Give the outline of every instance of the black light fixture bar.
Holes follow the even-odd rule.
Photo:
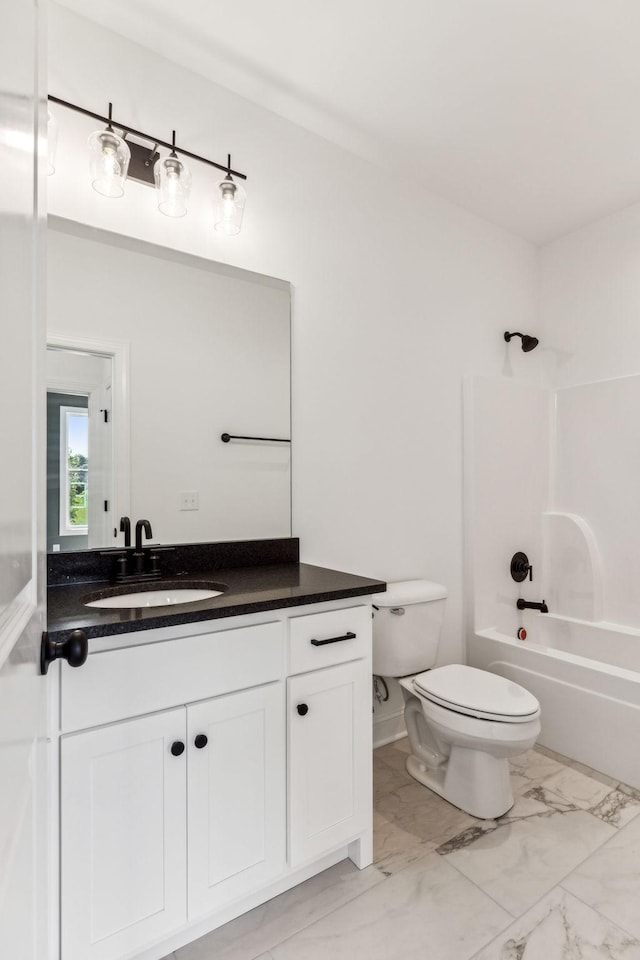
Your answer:
[[[49,94],[48,100],[63,107],[73,110],[103,123],[120,128],[125,133],[137,136],[170,150],[174,150],[181,155],[206,164],[233,176],[243,180],[247,179],[246,175],[233,169],[228,165],[223,165],[183,149],[176,145],[135,129],[130,126],[117,121],[110,117],[106,117]]]

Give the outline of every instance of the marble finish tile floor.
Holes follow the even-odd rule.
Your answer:
[[[463,813],[415,781],[406,773],[407,740],[400,740],[374,751],[374,864],[361,872],[346,860],[176,952],[168,960],[415,960],[606,960],[640,960],[640,791],[538,746],[511,762],[515,805],[497,820],[481,821]]]

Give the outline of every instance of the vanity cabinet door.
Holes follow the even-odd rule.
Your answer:
[[[179,708],[65,737],[61,740],[61,891],[62,957],[66,960],[108,960],[131,955],[186,922],[185,766],[187,762],[185,708]]]
[[[191,705],[187,709],[189,759],[188,766],[188,911],[190,920],[211,911],[266,884],[284,872],[286,831],[284,684],[280,682],[262,686]]]
[[[348,842],[370,825],[371,811],[371,711],[370,698],[371,678],[367,659],[288,678],[288,735],[289,845],[291,866],[296,867]]]

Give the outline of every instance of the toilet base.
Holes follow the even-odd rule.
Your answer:
[[[539,715],[517,722],[505,722],[476,717],[450,710],[417,694],[411,676],[399,680],[405,701],[404,715],[410,746],[410,755],[406,763],[407,770],[412,777],[460,809],[477,818],[493,820],[505,814],[514,804],[510,775],[509,759],[533,747],[540,732]]]
[[[446,764],[433,768],[429,767],[413,754],[407,758],[406,769],[413,778],[465,812],[480,819],[494,819],[506,813],[514,804],[508,760],[491,756],[478,750],[453,746]]]

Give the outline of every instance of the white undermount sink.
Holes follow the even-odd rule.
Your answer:
[[[224,591],[222,590],[172,586],[167,588],[158,588],[104,597],[87,602],[83,605],[94,608],[137,608],[165,606],[195,602],[214,598],[221,595]]]

